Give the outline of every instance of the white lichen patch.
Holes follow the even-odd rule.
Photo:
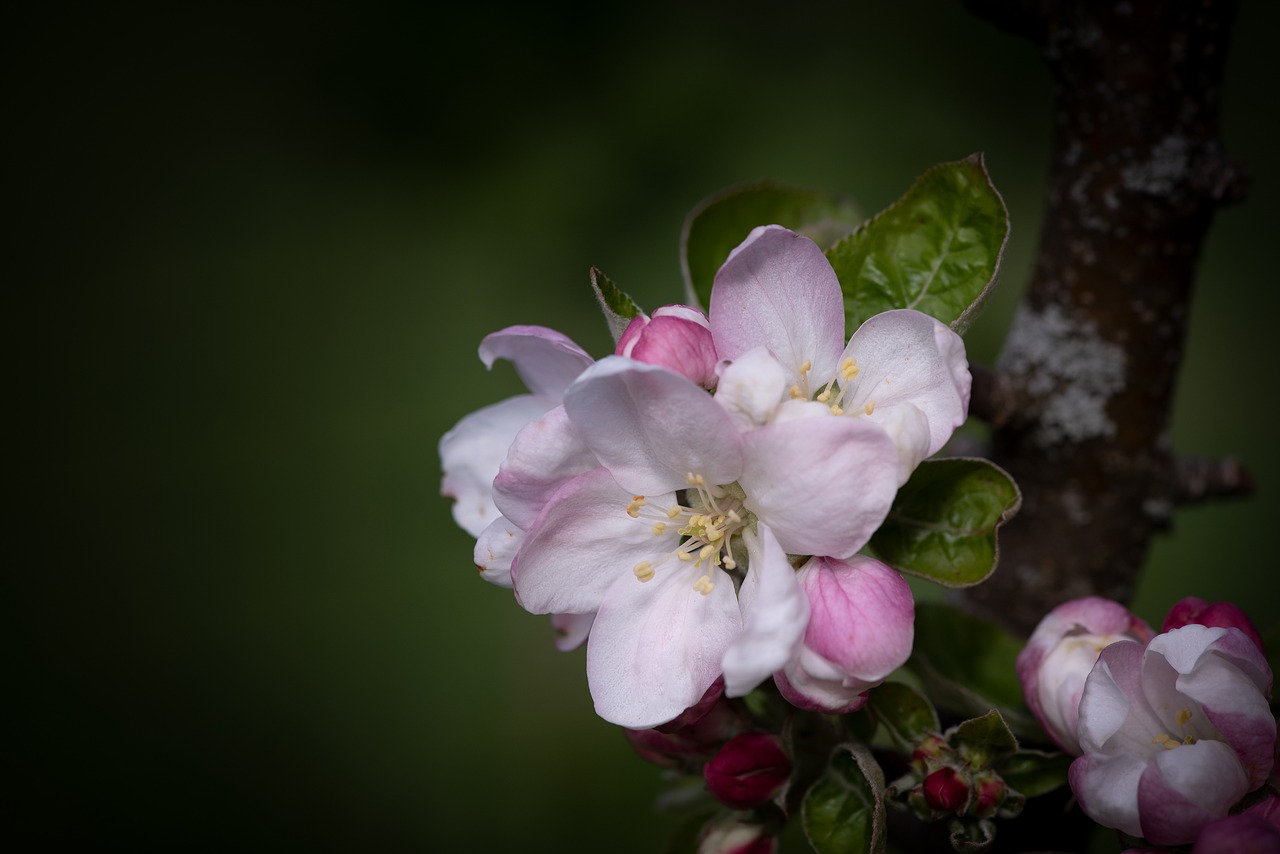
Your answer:
[[[1050,305],[1038,313],[1024,306],[1019,309],[1001,358],[1001,369],[1023,379],[1029,392],[1042,400],[1042,406],[1035,438],[1043,447],[1066,441],[1079,442],[1098,437],[1114,436],[1116,428],[1107,413],[1108,400],[1124,386],[1126,358],[1122,347],[1101,338],[1092,322],[1072,318],[1059,307]]]
[[[1189,140],[1180,134],[1169,134],[1156,143],[1148,160],[1125,167],[1122,171],[1122,183],[1127,190],[1158,196],[1165,196],[1172,192],[1185,177],[1189,162]]]

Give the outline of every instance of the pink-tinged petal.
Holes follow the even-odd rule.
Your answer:
[[[595,614],[553,614],[551,618],[553,627],[556,633],[555,645],[558,650],[565,652],[578,648],[586,641],[594,621]]]
[[[863,547],[888,513],[898,486],[898,455],[888,434],[874,425],[848,418],[827,415],[778,422],[743,434],[744,462],[740,482],[747,495],[746,504],[773,532],[784,551],[788,553],[848,557]]]
[[[1226,851],[1235,854],[1278,854],[1280,850],[1280,828],[1247,812],[1242,814],[1226,817],[1207,824],[1198,835],[1190,854],[1221,854]]]
[[[800,654],[781,671],[774,675],[775,683],[783,697],[798,708],[828,714],[845,714],[861,709],[867,702],[866,692],[871,686],[847,686],[836,667],[811,650],[803,647]]]
[[[493,500],[499,511],[520,527],[529,528],[552,493],[571,478],[597,467],[599,463],[580,438],[567,416],[563,406],[558,406],[527,425],[517,434],[493,482]]]
[[[1202,828],[1211,821],[1226,816],[1230,807],[1249,791],[1248,781],[1233,750],[1223,742],[1203,740],[1195,743],[1157,752],[1141,777],[1138,789],[1138,806],[1144,838],[1159,845],[1175,845],[1193,842]]]
[[[705,388],[713,388],[716,384],[716,367],[718,358],[707,319],[698,309],[681,305],[668,305],[655,310],[651,317],[637,317],[633,319],[618,342],[616,354],[632,358],[641,362],[662,366],[686,377],[696,384]]]
[[[742,622],[732,580],[719,571],[709,594],[700,593],[693,584],[703,573],[691,565],[672,561],[660,568],[651,580],[642,584],[634,576],[619,578],[607,592],[591,631],[587,649],[587,677],[597,713],[610,722],[633,729],[648,728],[670,721],[698,702],[720,675],[720,663],[728,646],[741,630]]]
[[[907,660],[912,650],[914,629],[914,602],[909,586],[900,574],[876,560],[862,556],[854,556],[846,560],[814,557],[799,572],[800,584],[809,602],[810,616],[804,638],[804,644],[841,670],[847,686],[851,678],[868,687],[879,683]]]
[[[741,429],[765,425],[785,398],[788,382],[786,371],[765,347],[757,347],[747,352],[731,363],[722,363],[715,399],[729,414],[734,423]]]
[[[1252,788],[1262,784],[1272,770],[1276,733],[1276,721],[1270,710],[1267,697],[1271,681],[1267,663],[1251,640],[1240,629],[1203,626],[1192,624],[1161,634],[1149,644],[1151,652],[1162,654],[1178,673],[1176,687],[1179,694],[1197,702],[1208,720],[1218,731],[1223,739],[1238,755]]]
[[[860,370],[846,391],[842,406],[847,411],[864,410],[870,403],[874,420],[876,411],[888,414],[898,404],[909,403],[920,409],[929,423],[930,440],[926,456],[937,452],[966,417],[971,381],[962,341],[952,331],[935,319],[917,311],[904,309],[885,312],[867,319],[852,336],[841,358],[853,358]]]
[[[778,225],[755,228],[741,245],[734,249],[715,277],[711,296],[709,316],[718,356],[733,360],[760,345],[767,347],[788,372],[788,384],[806,382],[800,370],[805,360],[811,363],[810,375],[824,382],[835,373],[837,358],[844,343],[844,305],[839,283],[829,262],[815,243]]]
[[[1240,629],[1253,641],[1260,651],[1265,652],[1260,634],[1253,622],[1238,606],[1229,602],[1209,603],[1199,597],[1186,597],[1173,605],[1162,626],[1162,633],[1190,624],[1196,624],[1211,627],[1232,627]]]
[[[1147,763],[1144,758],[1128,753],[1106,756],[1091,752],[1074,760],[1069,769],[1069,784],[1085,814],[1099,824],[1122,831],[1134,837],[1143,836],[1138,803],[1138,788]]]
[[[541,326],[520,325],[509,327],[486,336],[479,347],[479,357],[489,369],[498,358],[512,361],[519,376],[532,393],[558,399],[571,382],[594,361],[583,349],[562,333]]]
[[[1028,706],[1049,735],[1066,751],[1078,755],[1082,751],[1076,735],[1079,703],[1085,682],[1102,648],[1120,639],[1147,641],[1152,635],[1152,629],[1117,602],[1097,597],[1085,597],[1060,604],[1041,620],[1018,657],[1017,671]]]
[[[1280,830],[1280,797],[1271,796],[1246,809],[1244,813],[1265,821]]]
[[[649,521],[630,517],[625,510],[632,496],[617,486],[606,470],[599,468],[570,480],[554,494],[529,531],[513,563],[512,578],[518,602],[531,613],[586,614],[597,610],[614,581],[624,577],[629,584],[640,584],[633,572],[636,563],[675,549],[681,536],[674,527],[656,536]],[[674,496],[657,496],[666,503]]]
[[[474,561],[481,577],[493,584],[508,588],[512,587],[510,567],[513,559],[525,539],[525,532],[505,517],[499,516],[479,535],[474,550]]]
[[[871,422],[876,424],[890,436],[899,455],[898,481],[899,485],[905,484],[921,461],[929,457],[932,439],[928,419],[922,410],[910,403],[902,403],[889,407],[877,408],[872,416],[866,416]],[[853,417],[859,417],[855,409]]]
[[[440,439],[439,450],[443,474],[440,493],[455,500],[452,510],[456,523],[473,536],[477,536],[499,515],[492,497],[492,484],[514,438],[525,425],[542,415],[556,404],[545,398],[523,395],[510,398],[468,414]]]
[[[784,552],[767,526],[760,524],[757,537],[747,530],[742,534],[749,558],[749,569],[739,591],[739,600],[744,618],[743,631],[726,652],[723,663],[726,696],[744,696],[793,658],[801,646],[809,616],[809,603]]]
[[[1103,649],[1085,684],[1080,703],[1077,733],[1081,748],[1087,753],[1100,751],[1119,733],[1123,731],[1135,706],[1141,709],[1144,701],[1141,676],[1144,652],[1144,646],[1134,641],[1121,640],[1111,644]],[[1145,732],[1148,737],[1161,725],[1156,720]]]
[[[623,487],[640,496],[686,488],[687,473],[702,475],[708,484],[723,485],[737,480],[742,468],[742,455],[738,433],[729,416],[706,391],[684,377],[665,369],[610,355],[589,369],[566,392],[563,405],[584,443]]]

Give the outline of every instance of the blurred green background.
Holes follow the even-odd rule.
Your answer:
[[[1051,132],[1049,80],[1032,47],[969,16],[958,2],[817,4],[450,5],[394,3],[153,7],[51,4],[19,13],[6,35],[14,273],[8,373],[14,391],[12,605],[6,770],[20,789],[3,832],[37,851],[61,840],[84,850],[216,849],[657,851],[672,824],[652,811],[660,773],[633,756],[617,730],[593,717],[580,652],[556,653],[548,624],[474,576],[470,546],[439,494],[438,437],[466,412],[521,390],[508,365],[486,374],[474,351],[483,334],[515,322],[553,325],[601,356],[611,345],[588,288],[587,267],[597,265],[648,308],[681,298],[677,242],[685,211],[719,188],[760,177],[850,192],[869,213],[891,203],[927,166],[982,150],[1014,224],[998,297],[968,339],[974,359],[993,360],[1032,264]],[[1272,255],[1280,194],[1272,51],[1280,4],[1245,0],[1231,51],[1223,122],[1228,147],[1254,174],[1251,198],[1218,216],[1203,261],[1173,436],[1181,452],[1241,455],[1260,483],[1254,499],[1179,512],[1174,531],[1158,543],[1135,607],[1152,622],[1184,594],[1240,601],[1263,626],[1280,622],[1272,534],[1280,475],[1270,429],[1277,292]]]

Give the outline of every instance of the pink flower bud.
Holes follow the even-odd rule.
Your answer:
[[[970,789],[964,778],[949,766],[944,766],[928,775],[924,780],[922,786],[925,802],[934,810],[940,813],[959,813],[963,811],[969,799]]]
[[[912,765],[919,774],[927,774],[931,766],[930,760],[938,760],[944,757],[950,757],[955,753],[943,736],[937,734],[931,734],[924,737],[914,749],[912,755]]]
[[[1087,597],[1066,602],[1053,609],[1037,626],[1017,660],[1017,670],[1027,704],[1050,737],[1067,752],[1079,755],[1081,750],[1077,735],[1078,708],[1085,681],[1103,648],[1119,640],[1147,641],[1153,634],[1149,626],[1118,603],[1098,597]]]
[[[1173,605],[1166,617],[1162,628],[1163,632],[1191,624],[1195,624],[1213,627],[1236,628],[1244,632],[1258,647],[1265,654],[1260,634],[1252,621],[1238,606],[1228,602],[1209,603],[1197,597],[1186,597]]]
[[[810,559],[799,571],[798,578],[810,605],[810,618],[799,654],[774,679],[784,697],[797,707],[838,715],[859,709],[866,703],[866,692],[877,685],[910,657],[914,631],[914,604],[910,588],[901,575],[884,564],[856,554],[845,560],[823,557]]]
[[[1007,786],[999,777],[991,775],[984,775],[974,780],[976,798],[971,812],[980,819],[992,816],[1005,800],[1007,792]]]
[[[632,748],[645,760],[664,767],[671,767],[696,772],[697,767],[716,754],[722,746],[746,727],[740,716],[723,696],[723,680],[717,680],[707,691],[699,702],[671,721],[650,729],[623,731]]]
[[[698,309],[682,305],[668,305],[655,310],[650,317],[640,315],[632,319],[617,344],[615,353],[638,361],[661,366],[685,376],[695,383],[709,389],[717,383],[716,367],[718,359],[707,318]]]
[[[730,740],[704,768],[704,778],[711,793],[724,804],[734,809],[750,809],[768,802],[790,777],[792,766],[778,738],[769,733],[743,733]]]

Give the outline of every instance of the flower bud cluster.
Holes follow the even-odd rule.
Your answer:
[[[890,796],[904,792],[907,805],[921,818],[928,821],[935,821],[948,816],[980,819],[1016,817],[1021,812],[1024,801],[1023,795],[1008,786],[996,771],[970,756],[961,746],[952,744],[947,736],[935,733],[924,736],[913,750],[910,771],[888,788]]]

